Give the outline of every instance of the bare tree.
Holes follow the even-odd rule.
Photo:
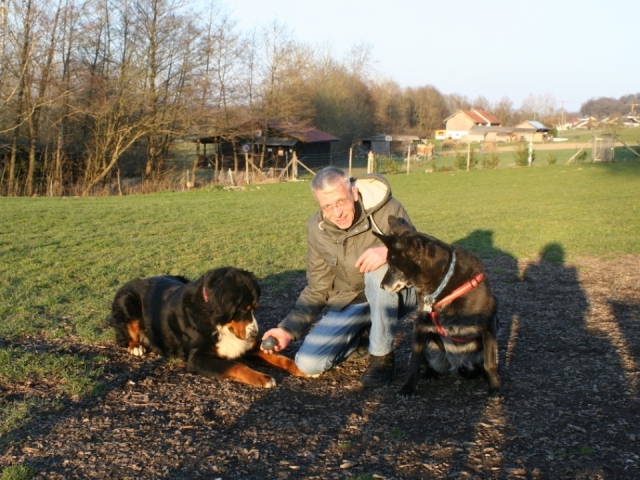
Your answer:
[[[162,159],[166,155],[168,148],[176,133],[178,118],[182,118],[185,106],[183,92],[187,79],[191,73],[190,56],[193,46],[193,38],[198,36],[194,25],[190,24],[181,10],[184,5],[178,0],[137,0],[134,6],[136,23],[135,38],[143,56],[137,60],[144,62],[144,96],[146,101],[142,111],[147,129],[147,159],[144,174],[146,180],[152,179],[154,175],[158,175]]]
[[[539,120],[545,117],[551,116],[555,112],[557,103],[554,96],[549,93],[540,95],[530,94],[523,100],[519,111],[529,120]]]
[[[466,96],[455,93],[451,94],[444,95],[445,100],[447,104],[448,111],[452,114],[459,110],[467,110],[471,109],[471,103]]]
[[[263,54],[258,58],[254,88],[251,89],[257,93],[252,107],[252,116],[262,122],[262,131],[266,138],[269,133],[269,122],[274,119],[293,118],[300,118],[309,107],[308,99],[303,95],[304,89],[300,88],[309,69],[309,57],[306,51],[295,44],[290,33],[286,28],[275,21],[262,30],[259,46]],[[266,148],[262,148],[260,159],[260,169],[264,164]]]
[[[376,108],[375,118],[376,126],[385,133],[397,133],[402,131],[408,124],[402,89],[396,82],[390,79],[383,79],[371,84],[371,90],[375,102]]]
[[[513,104],[509,98],[505,96],[499,101],[494,105],[492,113],[506,126],[513,125]]]
[[[407,89],[405,93],[411,106],[410,115],[410,131],[420,136],[430,136],[433,132],[441,126],[448,113],[446,102],[441,93],[434,86],[427,86],[414,89]]]
[[[327,131],[340,138],[346,146],[351,146],[356,140],[375,131],[375,104],[371,91],[360,74],[364,71],[364,66],[355,66],[350,61],[345,65],[339,63],[326,54],[322,54],[315,59],[314,66],[310,71],[311,77],[307,83],[308,95],[313,105],[314,114],[313,122],[319,129]]]

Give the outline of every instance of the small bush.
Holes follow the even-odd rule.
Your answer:
[[[529,165],[529,161],[528,144],[522,143],[514,150],[515,164],[522,167]],[[532,164],[534,163],[536,158],[536,154],[535,149],[532,154]]]
[[[467,170],[467,157],[468,155],[466,151],[464,152],[456,152],[456,157],[454,165],[458,170]],[[478,163],[478,156],[475,151],[475,148],[472,147],[469,156],[469,169],[472,170],[476,168]]]
[[[26,480],[30,478],[37,473],[33,468],[21,465],[15,465],[11,466],[8,466],[3,469],[0,476],[0,480]]]
[[[497,168],[498,165],[500,160],[498,154],[496,153],[492,153],[485,161],[485,169],[493,169]]]
[[[382,173],[389,174],[397,174],[399,170],[398,163],[392,159],[388,158],[387,158],[383,160],[382,159],[381,166]]]
[[[548,165],[555,165],[557,162],[557,156],[554,154],[552,153],[547,155],[547,161]]]

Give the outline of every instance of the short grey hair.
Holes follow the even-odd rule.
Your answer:
[[[348,188],[352,185],[352,181],[346,172],[336,167],[327,167],[322,169],[316,174],[311,183],[311,188],[312,192],[322,191],[330,188],[341,182]]]

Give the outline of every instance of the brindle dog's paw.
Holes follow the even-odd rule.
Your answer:
[[[409,399],[417,395],[417,391],[418,391],[417,387],[413,387],[409,385],[404,385],[398,392],[397,396],[402,399],[405,400]]]

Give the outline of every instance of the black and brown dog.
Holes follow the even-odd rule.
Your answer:
[[[421,363],[427,362],[427,377],[445,373],[456,373],[468,378],[484,375],[488,383],[490,394],[500,389],[497,361],[497,301],[481,261],[477,256],[459,247],[447,244],[433,237],[419,232],[401,219],[390,216],[391,235],[376,234],[388,248],[388,270],[381,283],[381,287],[394,293],[407,286],[415,287],[418,300],[418,316],[415,323],[412,351],[406,378],[399,395],[410,396],[416,393]]]
[[[230,379],[250,385],[267,388],[277,385],[272,377],[254,370],[237,360],[246,355],[264,364],[282,369],[294,375],[305,377],[293,360],[278,354],[266,354],[259,349],[259,327],[254,315],[261,292],[257,279],[251,272],[231,267],[224,267],[209,271],[193,282],[181,276],[162,276],[131,280],[119,289],[113,301],[111,315],[108,320],[115,330],[117,344],[128,349],[133,355],[142,356],[150,349],[162,356],[182,358],[186,362],[187,372],[205,376]]]

